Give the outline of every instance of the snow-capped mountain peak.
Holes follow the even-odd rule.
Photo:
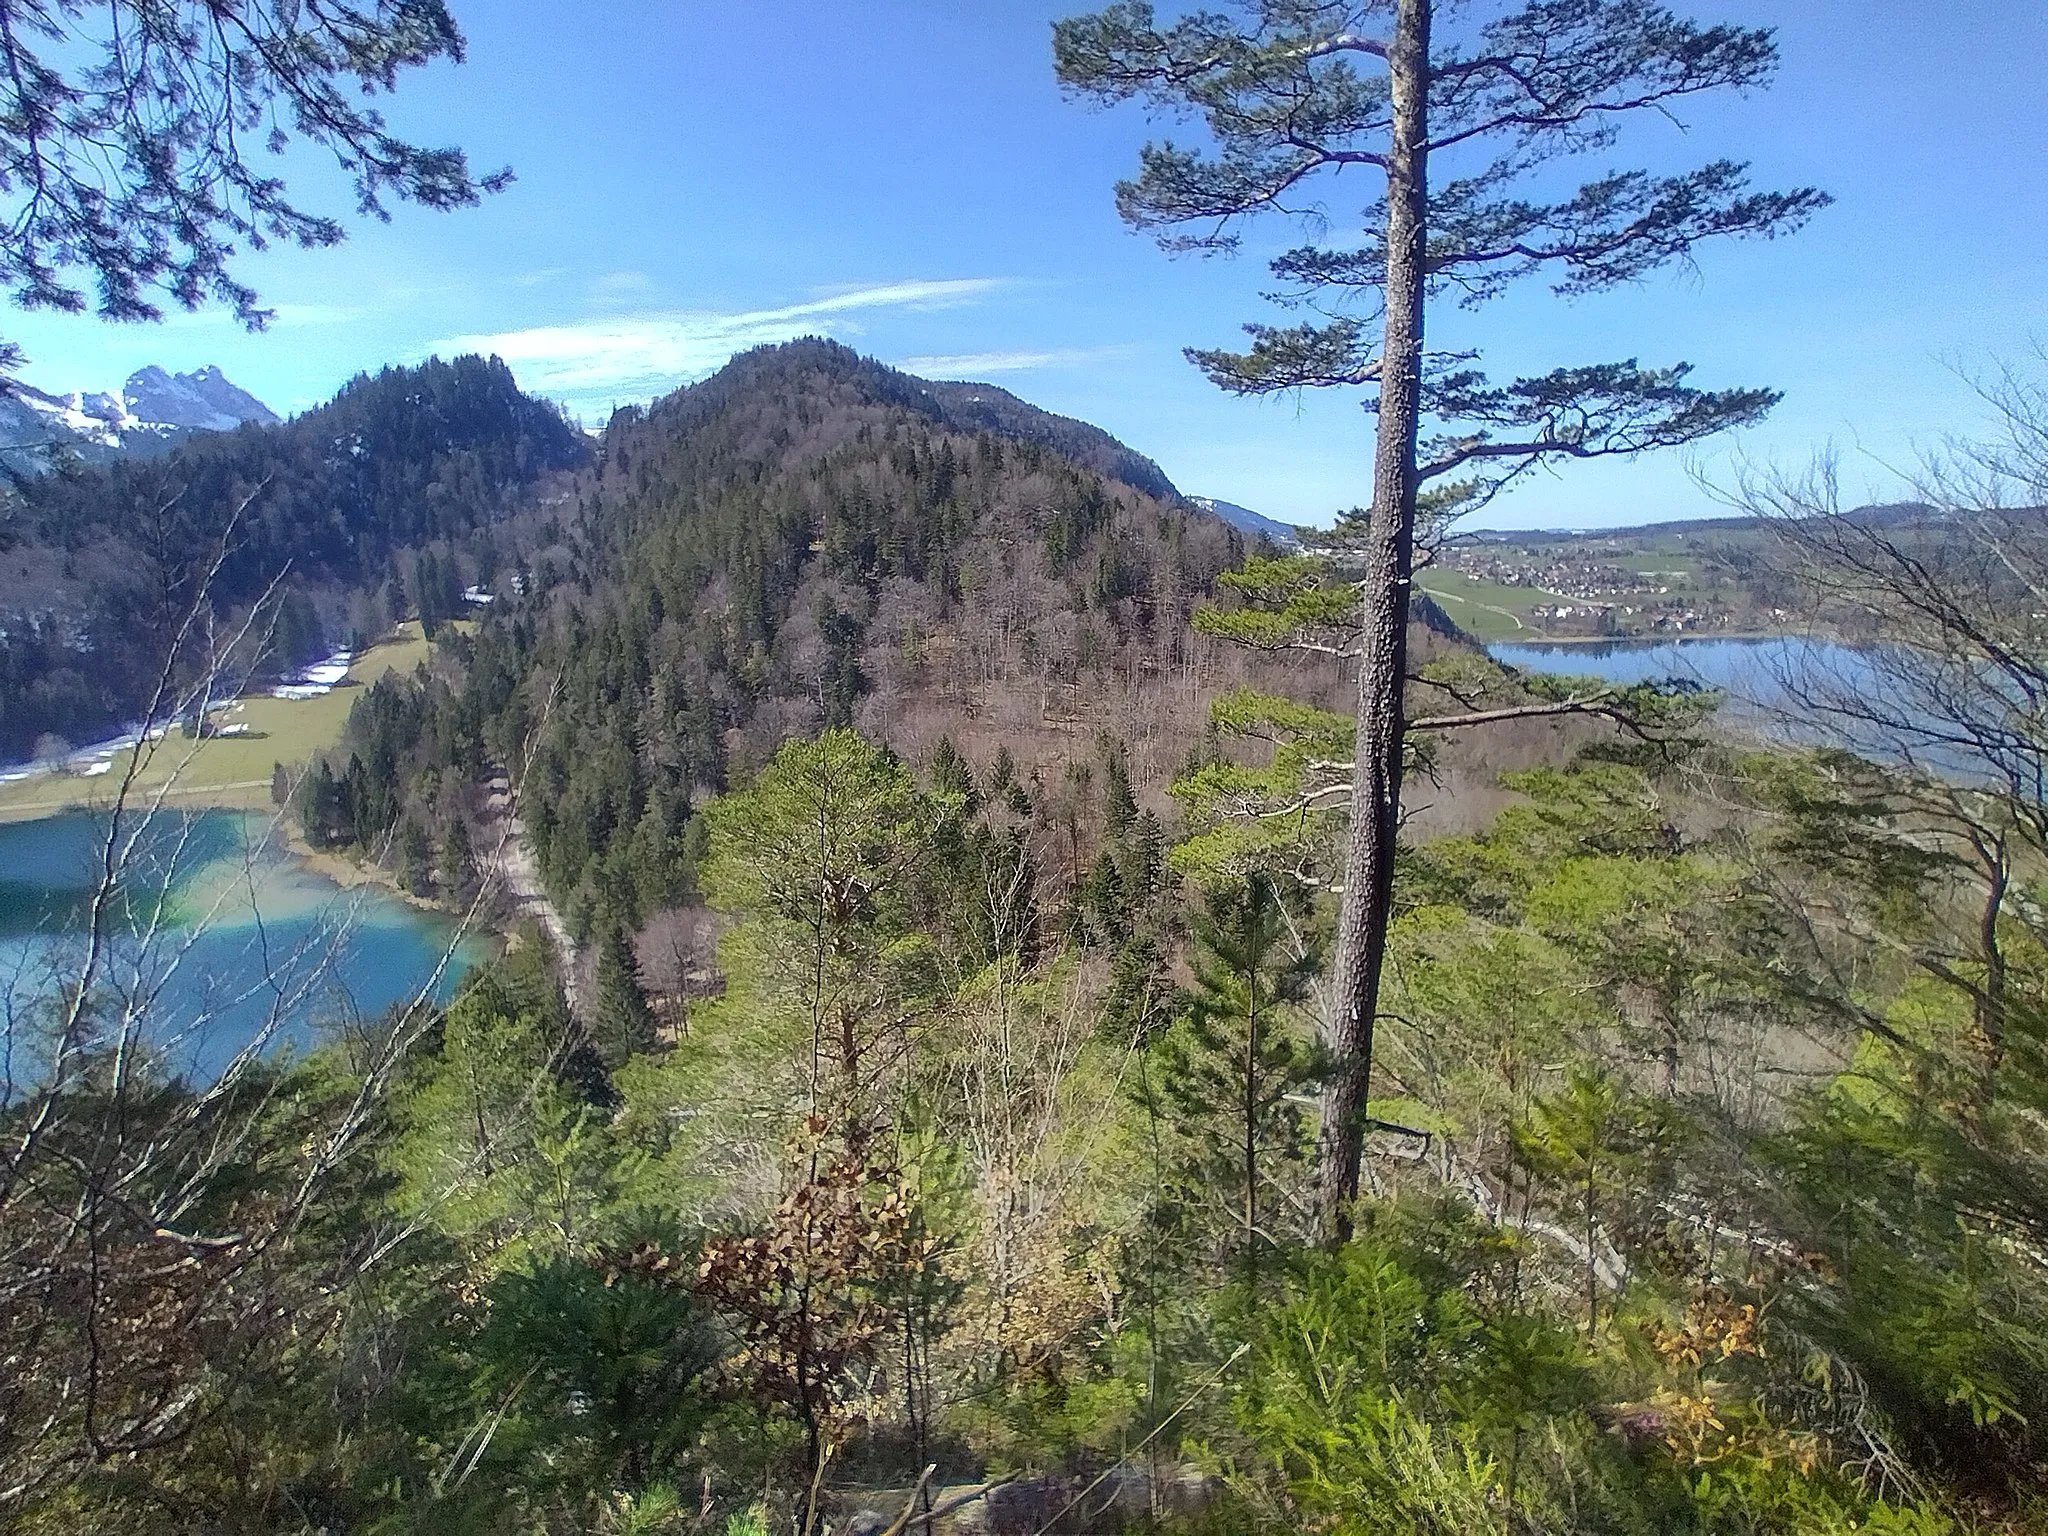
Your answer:
[[[267,406],[228,380],[217,367],[210,365],[189,373],[173,375],[153,364],[129,376],[124,392],[126,406],[139,420],[191,430],[225,431],[251,420],[271,425],[280,420]]]
[[[0,466],[16,473],[39,473],[67,454],[95,463],[126,454],[158,452],[197,431],[227,431],[249,421],[272,425],[281,419],[259,400],[232,383],[216,366],[177,375],[151,365],[132,374],[121,391],[73,391],[58,395],[15,379],[0,390]]]

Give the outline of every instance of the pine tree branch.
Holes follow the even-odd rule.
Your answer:
[[[1614,690],[1607,690],[1594,695],[1541,704],[1510,706],[1455,715],[1424,716],[1407,721],[1407,730],[1411,732],[1434,731],[1497,723],[1510,720],[1572,714],[1593,714],[1621,720],[1623,713],[1611,701],[1617,696]]]

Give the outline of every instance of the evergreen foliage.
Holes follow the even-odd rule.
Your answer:
[[[961,434],[921,385],[828,342],[802,342],[741,355],[712,379],[614,419],[568,524],[551,517],[526,530],[536,563],[525,601],[504,601],[448,650],[460,662],[459,689],[423,683],[408,715],[365,699],[333,768],[342,775],[352,750],[386,787],[376,808],[419,803],[421,778],[502,767],[514,776],[545,882],[581,932],[608,910],[631,926],[694,892],[692,806],[767,762],[785,733],[855,725],[881,672],[899,673],[923,635],[987,623],[1002,590],[1001,625],[1022,639],[998,664],[1078,686],[1089,676],[1179,634],[1196,597],[1231,560],[1233,535],[1203,513],[1150,499],[1061,457],[1037,438]],[[1013,768],[1001,792],[1013,816],[1042,813]],[[988,824],[971,833],[985,865],[1007,832]],[[432,590],[430,551],[413,576],[414,591]],[[1039,631],[1069,635],[1060,651],[1038,645]]]
[[[1359,686],[1327,1044],[1331,1060],[1321,1116],[1323,1226],[1341,1236],[1359,1192],[1380,994],[1393,912],[1407,742],[1408,637],[1414,572],[1436,524],[1476,508],[1539,466],[1682,446],[1761,419],[1779,398],[1767,388],[1697,389],[1686,364],[1644,370],[1636,360],[1568,366],[1499,385],[1472,364],[1477,356],[1437,357],[1425,347],[1428,312],[1446,298],[1476,307],[1521,280],[1545,275],[1560,295],[1602,291],[1690,257],[1697,244],[1718,237],[1768,238],[1796,229],[1830,200],[1815,188],[1753,193],[1742,165],[1724,159],[1678,175],[1608,171],[1560,196],[1554,169],[1611,146],[1632,116],[1663,115],[1698,94],[1760,86],[1777,63],[1769,30],[1699,24],[1645,0],[1338,3],[1250,0],[1160,21],[1146,0],[1125,0],[1054,25],[1055,70],[1066,88],[1106,103],[1134,101],[1201,120],[1206,144],[1147,143],[1137,175],[1116,188],[1120,215],[1173,250],[1234,250],[1247,220],[1277,211],[1300,220],[1313,241],[1271,259],[1279,302],[1321,308],[1330,318],[1289,327],[1249,324],[1249,349],[1189,348],[1188,358],[1223,390],[1254,396],[1310,387],[1363,389],[1377,423],[1370,503],[1344,518],[1335,538],[1355,553],[1358,575],[1346,641],[1332,652],[1353,661]],[[1313,187],[1346,170],[1374,179],[1354,246],[1331,245]]]
[[[597,942],[596,1001],[594,1026],[595,1042],[600,1056],[607,1066],[615,1067],[634,1054],[650,1050],[655,1045],[655,1019],[642,990],[638,967],[626,932],[615,922],[606,924]]]
[[[588,450],[553,405],[522,395],[505,364],[472,356],[360,376],[328,403],[282,425],[196,435],[160,457],[23,481],[0,529],[0,545],[79,573],[54,589],[19,595],[0,636],[0,756],[20,757],[45,730],[83,741],[108,735],[140,713],[202,576],[206,606],[228,633],[288,570],[290,585],[258,614],[256,633],[268,636],[266,667],[283,671],[315,657],[329,640],[349,638],[347,597],[386,587],[402,552],[413,551],[411,600],[383,606],[372,634],[416,605],[430,627],[461,612],[458,547],[473,547],[544,474],[581,464]],[[194,643],[179,659],[189,671],[215,661]],[[237,675],[260,664],[249,655],[224,659]]]
[[[1314,1080],[1314,1057],[1298,1017],[1311,992],[1320,955],[1298,945],[1282,896],[1270,876],[1255,874],[1240,887],[1210,894],[1194,927],[1194,985],[1184,1023],[1168,1041],[1159,1076],[1159,1095],[1185,1149],[1174,1160],[1175,1180],[1163,1193],[1183,1218],[1220,1232],[1240,1281],[1255,1301],[1264,1258],[1284,1251],[1302,1232],[1303,1203],[1300,1170],[1308,1149],[1309,1120],[1304,1107]]]
[[[959,914],[979,835],[1005,825],[998,795],[970,809],[960,787],[1005,777],[935,751],[930,788],[883,748],[842,730],[786,744],[751,785],[705,805],[701,884],[723,914],[722,991],[673,1042],[642,1037],[586,1082],[575,1026],[530,950],[475,977],[414,1054],[360,1179],[277,1254],[280,1293],[320,1295],[322,1327],[256,1353],[198,1355],[227,1382],[189,1433],[111,1475],[67,1473],[19,1508],[29,1530],[175,1508],[174,1529],[214,1528],[231,1512],[320,1508],[331,1523],[584,1529],[688,1495],[713,1518],[820,1519],[859,1482],[908,1484],[927,1463],[1157,1472],[1162,1496],[1189,1461],[1215,1475],[1201,1510],[1159,1516],[1170,1529],[1523,1530],[1809,1536],[2024,1531],[2042,1506],[2043,1274],[2034,1254],[2043,948],[2024,924],[2006,927],[2003,1043],[1987,1042],[1957,942],[1973,887],[1952,862],[1887,853],[1905,828],[1836,756],[1696,749],[1677,770],[1590,759],[1516,777],[1517,800],[1482,834],[1418,845],[1405,872],[1370,1203],[1350,1243],[1309,1247],[1306,1008],[1327,912],[1266,873],[1214,885],[1187,914],[1170,891],[1142,934],[1031,954]],[[1127,991],[1127,955],[1172,955],[1187,923],[1190,992]],[[1114,818],[1113,756],[1075,779],[1093,816]],[[600,978],[631,978],[622,930],[600,934]],[[383,1256],[342,1287],[317,1291],[364,1243]],[[1698,831],[1701,804],[1757,810]],[[1129,856],[1148,815],[1141,809],[1109,847]],[[319,1068],[347,1098],[346,1060],[323,1055]]]

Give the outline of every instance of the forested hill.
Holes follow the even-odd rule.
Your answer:
[[[46,731],[77,741],[104,733],[131,718],[188,603],[193,581],[225,540],[228,552],[208,596],[220,615],[235,615],[284,572],[290,596],[277,661],[286,666],[354,631],[372,633],[420,600],[418,552],[439,550],[436,569],[489,573],[495,559],[491,529],[545,473],[578,467],[590,454],[585,438],[549,403],[524,395],[502,362],[466,357],[357,377],[330,402],[285,423],[196,435],[164,455],[26,480],[0,508],[0,760],[21,756]]]
[[[1042,444],[1072,463],[1157,498],[1175,500],[1180,493],[1156,463],[1093,424],[1049,412],[989,383],[925,380],[861,356],[840,344],[821,338],[808,338],[784,345],[763,348],[736,358],[712,380],[670,396],[654,408],[662,412],[689,398],[696,408],[797,368],[834,376],[872,402],[922,414],[937,424],[961,433],[984,433]],[[628,418],[642,413],[631,407]]]
[[[1173,498],[1179,493],[1158,465],[1092,424],[1042,410],[998,387],[984,383],[923,382],[921,387],[943,421],[956,429],[984,431],[1043,442],[1074,462],[1156,497]]]
[[[805,341],[743,354],[711,379],[611,419],[594,463],[524,554],[531,576],[523,601],[500,604],[471,643],[459,692],[441,699],[395,684],[362,702],[351,740],[332,765],[337,784],[360,763],[375,805],[359,813],[344,791],[322,814],[324,835],[367,845],[415,821],[429,840],[448,829],[449,807],[418,788],[445,785],[450,760],[474,775],[490,762],[527,766],[522,800],[547,882],[577,921],[603,910],[631,923],[688,891],[690,804],[759,767],[783,740],[845,722],[921,761],[947,735],[983,764],[1007,753],[1023,795],[1043,763],[1050,803],[1063,759],[1089,758],[1106,728],[1128,743],[1134,779],[1162,783],[1202,731],[1207,687],[1241,664],[1233,655],[1197,688],[1188,669],[1210,652],[1187,622],[1194,602],[1244,553],[1241,535],[1178,499],[1156,496],[1069,457],[1040,436],[963,429],[926,385],[827,342]]]

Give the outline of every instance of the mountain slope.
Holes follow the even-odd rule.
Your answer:
[[[227,431],[248,422],[274,426],[281,419],[264,404],[228,380],[218,368],[210,365],[191,373],[172,375],[154,364],[129,376],[124,393],[130,412],[141,420],[194,431]]]
[[[937,405],[943,422],[962,431],[988,431],[1007,437],[1042,442],[1066,459],[1147,494],[1166,499],[1177,497],[1178,491],[1157,464],[1094,425],[1043,410],[998,387],[982,383],[917,381]]]
[[[541,476],[583,463],[588,446],[553,406],[523,395],[504,364],[470,357],[358,377],[327,404],[283,424],[195,433],[163,454],[26,479],[0,507],[0,761],[21,756],[46,732],[77,742],[111,733],[133,716],[191,599],[197,574],[226,546],[207,598],[218,628],[229,625],[282,575],[287,583],[273,663],[285,667],[352,631],[374,634],[419,601],[422,572],[435,587],[459,586],[492,560],[491,532]],[[208,388],[195,408],[224,408],[230,397]]]
[[[1052,843],[1072,770],[1108,733],[1135,784],[1160,785],[1202,739],[1208,696],[1262,663],[1193,634],[1190,611],[1244,547],[1227,526],[1176,498],[1150,494],[1061,453],[1006,409],[1020,435],[962,428],[923,383],[825,342],[800,342],[741,355],[710,379],[610,421],[593,465],[565,495],[561,519],[529,517],[518,556],[532,576],[523,599],[501,599],[462,648],[460,687],[442,696],[397,683],[362,704],[347,747],[330,761],[336,784],[361,770],[373,828],[439,825],[449,770],[484,761],[524,766],[520,803],[549,889],[580,929],[614,918],[632,923],[689,893],[691,805],[705,793],[745,779],[787,738],[846,723],[922,762],[944,737],[1015,790],[1019,830]],[[1046,855],[1064,883],[1080,879],[1078,844]]]
[[[14,380],[0,396],[0,467],[15,476],[42,474],[62,462],[99,466],[127,454],[158,454],[197,431],[230,431],[243,424],[275,425],[280,419],[266,405],[231,382],[215,366],[176,376],[154,365],[132,373],[122,392],[77,392],[59,396]]]
[[[1299,534],[1295,528],[1233,503],[1209,497],[1193,496],[1187,498],[1192,504],[1213,515],[1252,538],[1264,537],[1283,548],[1291,548],[1299,542]]]

